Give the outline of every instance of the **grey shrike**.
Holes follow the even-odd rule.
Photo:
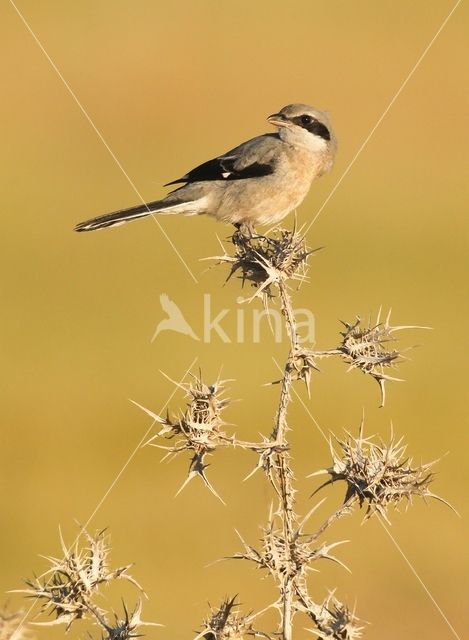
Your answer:
[[[249,228],[259,224],[276,224],[301,203],[307,194],[313,180],[331,169],[336,151],[336,140],[326,114],[305,104],[290,104],[268,118],[268,122],[277,127],[277,132],[269,133],[253,138],[222,155],[198,166],[168,185],[185,183],[160,200],[110,213],[79,223],[74,229],[79,232],[94,230],[117,225],[153,214],[208,215],[218,220],[238,226],[245,225]]]

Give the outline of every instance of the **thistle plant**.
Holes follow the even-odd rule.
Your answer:
[[[130,565],[111,569],[109,562],[110,549],[108,536],[105,531],[99,531],[93,536],[83,529],[72,548],[68,549],[61,536],[61,557],[45,556],[50,566],[41,576],[26,580],[27,588],[16,591],[41,603],[40,614],[54,617],[50,620],[37,621],[33,624],[40,626],[64,625],[67,632],[77,620],[88,620],[101,628],[101,640],[127,640],[140,636],[139,627],[156,624],[141,621],[142,602],[140,597],[130,614],[124,602],[122,615],[107,611],[96,603],[103,587],[120,580],[128,581],[144,596],[146,595],[138,583],[129,573]],[[21,640],[24,636],[13,636],[11,640]]]
[[[343,542],[327,542],[323,536],[335,522],[356,508],[365,507],[365,519],[375,516],[388,520],[390,507],[396,508],[402,503],[409,504],[415,497],[438,498],[430,490],[433,463],[415,466],[405,455],[405,446],[393,436],[387,444],[375,437],[365,437],[363,420],[355,437],[347,431],[343,439],[330,439],[331,464],[311,475],[327,474],[329,479],[312,493],[337,481],[345,484],[344,501],[322,523],[313,524],[316,510],[322,502],[314,504],[307,515],[299,515],[296,506],[296,481],[290,453],[288,412],[294,383],[302,380],[309,390],[313,376],[319,371],[318,360],[336,356],[351,368],[359,370],[379,383],[382,405],[385,399],[385,384],[398,379],[388,373],[404,359],[404,351],[398,347],[395,333],[409,326],[391,326],[390,317],[365,324],[359,317],[353,322],[345,322],[336,347],[319,351],[301,344],[291,298],[292,285],[306,281],[309,257],[315,252],[307,247],[299,230],[275,229],[267,236],[240,229],[232,237],[233,251],[216,257],[218,263],[230,266],[228,278],[238,277],[243,286],[250,286],[252,293],[244,300],[250,304],[259,299],[264,306],[278,301],[284,318],[289,340],[289,348],[279,385],[278,405],[272,428],[257,442],[244,442],[228,431],[222,415],[228,401],[224,395],[226,382],[205,383],[200,373],[182,387],[188,399],[187,407],[179,415],[162,417],[138,405],[162,427],[145,444],[166,450],[166,457],[185,453],[189,455],[188,474],[178,492],[197,476],[215,496],[220,497],[206,475],[207,458],[221,448],[239,448],[257,455],[252,471],[261,471],[272,489],[272,506],[258,543],[247,542],[240,535],[241,549],[225,557],[249,562],[271,577],[277,588],[277,599],[268,606],[279,611],[278,629],[260,630],[255,622],[261,612],[244,615],[238,611],[234,598],[226,600],[206,618],[199,636],[211,640],[236,639],[253,635],[291,640],[295,616],[302,613],[309,621],[309,628],[321,639],[354,640],[362,636],[363,625],[352,610],[331,592],[318,602],[311,595],[311,574],[319,561],[328,560],[344,565],[336,550]]]
[[[279,228],[266,235],[256,235],[250,230],[239,229],[232,237],[233,252],[216,257],[218,263],[229,266],[228,278],[238,277],[243,286],[250,286],[252,294],[245,299],[247,303],[279,304],[288,334],[289,347],[279,384],[278,404],[272,425],[265,428],[259,441],[240,440],[222,417],[230,401],[226,396],[227,380],[218,380],[211,384],[204,381],[200,372],[185,383],[177,383],[187,398],[187,406],[178,412],[161,416],[137,404],[158,426],[158,431],[143,444],[165,451],[162,459],[187,456],[187,474],[177,493],[197,478],[217,498],[224,502],[207,475],[208,460],[222,448],[240,449],[254,456],[252,473],[261,472],[271,489],[272,504],[258,542],[246,541],[239,533],[240,549],[226,553],[226,559],[248,562],[270,577],[276,587],[276,599],[261,611],[242,613],[235,597],[228,597],[217,607],[211,608],[195,640],[241,640],[251,636],[273,639],[292,640],[296,616],[303,616],[308,629],[321,639],[356,640],[361,637],[364,627],[353,610],[336,596],[336,590],[325,594],[319,601],[312,596],[312,575],[323,560],[331,561],[347,568],[339,555],[342,542],[324,538],[334,524],[357,508],[365,508],[364,519],[377,517],[389,522],[389,511],[418,498],[439,498],[431,490],[434,462],[417,465],[407,456],[404,443],[392,434],[388,443],[375,436],[365,437],[363,419],[356,435],[346,430],[344,437],[331,437],[329,442],[331,461],[309,476],[328,475],[326,481],[318,487],[311,487],[313,495],[334,483],[344,483],[344,501],[321,522],[317,522],[317,510],[324,500],[313,503],[308,513],[300,515],[295,498],[298,490],[290,452],[289,434],[292,428],[288,414],[294,384],[304,382],[309,390],[322,358],[336,357],[379,383],[382,407],[385,399],[385,384],[399,379],[389,374],[404,358],[405,350],[399,348],[395,333],[409,326],[391,326],[389,313],[385,320],[365,323],[358,317],[352,322],[346,322],[335,347],[321,350],[303,345],[300,339],[291,297],[293,285],[306,281],[309,257],[315,252],[308,248],[300,231]],[[62,542],[62,558],[46,557],[50,567],[40,576],[28,581],[21,593],[40,601],[42,614],[53,617],[42,625],[64,625],[67,631],[77,620],[89,620],[99,627],[103,640],[126,640],[141,636],[141,627],[148,624],[141,620],[141,597],[130,611],[124,603],[121,616],[96,604],[102,587],[123,580],[129,582],[144,595],[140,586],[129,573],[130,565],[114,568],[110,566],[108,537],[103,530],[91,536],[85,529],[71,550]],[[278,627],[273,629],[260,629],[259,616],[271,607],[278,612]],[[9,619],[4,615],[0,620],[0,640],[26,640],[27,636],[8,632]]]

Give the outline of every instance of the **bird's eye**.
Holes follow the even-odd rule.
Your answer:
[[[309,115],[302,115],[301,117],[301,121],[302,125],[308,125],[312,123],[313,122],[313,118]]]

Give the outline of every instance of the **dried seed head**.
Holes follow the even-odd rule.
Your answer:
[[[386,519],[386,510],[391,505],[397,508],[404,499],[407,505],[411,503],[414,496],[425,498],[429,497],[440,499],[429,490],[429,486],[434,477],[430,469],[435,463],[413,466],[413,460],[405,457],[406,446],[402,445],[402,439],[396,441],[392,435],[388,444],[374,441],[375,437],[363,438],[363,422],[359,430],[359,436],[355,437],[348,433],[346,439],[337,441],[341,451],[338,455],[330,445],[334,464],[325,471],[332,477],[319,488],[343,479],[348,484],[344,503],[356,498],[362,506],[366,502],[367,508],[365,519],[377,512]]]
[[[321,605],[317,605],[309,600],[306,611],[317,627],[309,630],[317,635],[320,640],[332,639],[335,640],[356,640],[362,637],[363,626],[358,626],[359,619],[355,615],[346,605],[342,603],[331,593]]]
[[[46,557],[51,566],[41,577],[25,581],[29,588],[19,591],[30,597],[36,598],[42,602],[41,612],[55,614],[55,620],[48,622],[35,623],[45,625],[66,624],[68,629],[75,620],[87,617],[90,613],[99,618],[105,613],[93,603],[93,598],[97,593],[100,587],[118,579],[124,579],[130,582],[142,591],[138,584],[127,572],[131,565],[113,569],[109,567],[108,558],[110,550],[108,537],[101,531],[92,536],[82,528],[82,534],[86,541],[82,547],[77,541],[72,549],[67,549],[62,538],[61,542],[63,554],[63,558]]]
[[[178,385],[183,389],[190,400],[185,411],[177,417],[170,417],[169,412],[165,418],[160,417],[144,407],[137,405],[162,426],[157,435],[150,438],[145,444],[153,446],[168,451],[167,456],[175,455],[189,450],[192,454],[188,477],[180,490],[192,479],[196,476],[200,477],[215,496],[219,497],[209,482],[205,474],[206,467],[205,458],[215,451],[217,447],[230,445],[233,439],[220,430],[224,423],[221,417],[222,412],[229,402],[223,395],[225,381],[220,381],[212,385],[206,385],[199,374],[191,383]],[[155,441],[162,436],[169,440],[176,439],[175,444],[171,446],[159,445]]]
[[[403,352],[389,347],[390,343],[396,340],[392,334],[401,329],[419,327],[401,326],[394,327],[389,324],[390,312],[384,322],[380,322],[378,314],[376,325],[371,323],[364,327],[361,320],[358,316],[354,324],[344,323],[345,331],[341,333],[343,340],[336,352],[340,353],[346,362],[350,364],[350,368],[356,368],[367,374],[371,375],[379,384],[381,392],[381,407],[385,403],[385,381],[402,381],[384,373],[384,370],[395,366],[399,360],[403,358]]]
[[[251,624],[252,616],[244,616],[235,609],[239,606],[235,601],[236,595],[230,601],[227,597],[218,609],[211,608],[210,616],[203,623],[204,629],[196,636],[199,638],[203,637],[207,640],[240,640],[248,635],[253,636],[258,635]]]
[[[160,624],[145,622],[141,620],[142,603],[139,601],[130,616],[125,604],[123,605],[124,611],[124,617],[120,619],[117,614],[114,614],[115,621],[113,625],[105,625],[106,635],[102,636],[102,640],[129,640],[133,638],[141,637],[140,627],[145,626],[161,626]]]
[[[11,611],[6,608],[8,607],[3,607],[0,611],[0,640],[30,640],[31,636],[24,624],[25,613],[21,610],[17,611]]]
[[[211,449],[215,449],[223,435],[220,428],[224,423],[221,417],[222,411],[230,401],[222,397],[224,389],[224,381],[219,381],[211,386],[203,383],[202,378],[198,375],[191,383],[179,385],[190,399],[185,412],[181,413],[179,417],[170,418],[168,413],[167,418],[162,418],[146,410],[153,417],[163,426],[157,436],[165,436],[168,440],[178,437],[191,446],[185,448],[196,448],[199,444]]]
[[[300,526],[294,533],[290,541],[286,540],[282,529],[274,527],[274,523],[271,519],[263,532],[262,541],[262,548],[258,550],[248,544],[240,537],[245,549],[242,553],[235,554],[232,558],[248,560],[255,563],[259,569],[266,569],[276,582],[282,586],[293,581],[300,584],[308,571],[312,569],[312,562],[322,559],[331,560],[345,566],[334,556],[330,554],[331,550],[344,542],[338,542],[328,545],[323,543],[319,546],[314,546],[315,537],[303,533]]]
[[[247,234],[240,231],[236,232],[232,238],[235,249],[235,256],[224,255],[216,257],[219,261],[231,264],[230,277],[238,272],[243,283],[250,282],[257,290],[253,297],[262,297],[264,300],[274,296],[272,286],[289,279],[298,280],[304,280],[306,276],[307,260],[312,251],[307,248],[301,232],[296,230],[290,231],[280,228],[274,228],[271,236]]]

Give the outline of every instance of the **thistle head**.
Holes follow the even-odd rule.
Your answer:
[[[144,622],[141,618],[142,604],[139,600],[132,613],[129,613],[124,602],[123,607],[124,611],[124,615],[121,619],[117,614],[114,613],[114,624],[104,624],[106,635],[102,636],[102,640],[130,640],[133,638],[137,638],[142,636],[140,629],[143,626],[162,626],[156,623]]]
[[[209,616],[203,622],[204,629],[198,634],[197,638],[203,638],[206,640],[241,640],[247,635],[258,635],[251,624],[252,616],[244,616],[236,609],[239,605],[235,602],[236,596],[231,599],[226,598],[222,603],[219,608],[212,608]]]
[[[322,604],[318,605],[310,601],[307,603],[306,612],[313,621],[315,625],[315,629],[309,629],[312,633],[316,634],[319,640],[357,640],[362,637],[363,626],[358,626],[359,620],[351,610],[331,593]]]
[[[296,586],[303,584],[308,572],[312,570],[313,563],[319,560],[328,560],[336,563],[347,569],[344,564],[331,553],[334,548],[344,543],[343,541],[315,546],[315,536],[303,532],[302,527],[305,520],[294,530],[290,540],[286,539],[283,529],[275,525],[272,517],[263,531],[259,550],[248,544],[240,537],[244,547],[244,552],[235,554],[232,558],[248,560],[256,564],[259,569],[267,571],[282,590],[285,585],[293,582]]]
[[[71,549],[67,547],[61,538],[62,557],[46,557],[49,563],[49,568],[41,577],[25,581],[28,588],[19,591],[27,596],[35,598],[42,602],[41,612],[54,615],[55,619],[49,622],[35,623],[44,625],[67,624],[67,629],[77,620],[94,615],[101,621],[104,611],[93,603],[101,587],[119,579],[128,580],[142,592],[141,586],[128,574],[129,565],[113,569],[109,565],[108,558],[110,551],[108,536],[102,530],[92,536],[84,528]]]
[[[247,233],[236,231],[232,238],[235,249],[234,256],[226,255],[215,257],[221,262],[229,263],[231,267],[229,278],[236,274],[241,278],[243,285],[247,281],[257,290],[251,299],[255,297],[260,297],[265,300],[274,296],[274,287],[291,279],[300,281],[305,279],[306,275],[308,257],[313,253],[306,245],[300,231],[294,230],[290,231],[280,228],[275,228],[269,236]]]
[[[397,363],[404,358],[403,351],[391,346],[397,341],[393,334],[401,329],[414,328],[427,328],[425,327],[403,326],[390,326],[390,312],[384,322],[380,322],[380,313],[375,324],[369,322],[366,326],[358,316],[354,323],[344,322],[345,330],[341,332],[342,341],[336,350],[350,366],[350,369],[358,369],[374,378],[379,383],[381,394],[381,407],[385,401],[385,381],[403,381],[398,378],[390,376],[385,371],[396,367]]]
[[[168,414],[163,418],[135,402],[135,404],[162,426],[158,433],[150,438],[145,444],[168,451],[166,456],[173,456],[186,451],[192,454],[188,476],[178,492],[179,493],[193,477],[199,476],[212,493],[221,500],[204,473],[207,466],[205,458],[221,446],[226,446],[232,442],[232,438],[228,437],[221,429],[224,422],[221,416],[223,410],[229,402],[223,395],[225,381],[219,381],[211,385],[204,384],[200,374],[189,383],[177,385],[185,391],[189,400],[185,410],[177,416],[172,417]],[[164,437],[168,440],[175,440],[174,444],[170,446],[161,445],[156,442],[160,437]]]
[[[186,442],[189,448],[205,447],[208,449],[215,448],[221,435],[221,427],[224,423],[221,417],[222,410],[229,404],[229,399],[223,398],[224,386],[224,381],[218,381],[214,384],[208,385],[204,383],[200,374],[189,383],[177,384],[182,388],[189,399],[185,411],[174,417],[170,417],[169,413],[163,418],[142,407],[137,405],[154,418],[162,427],[157,435],[166,437],[168,439],[179,438]],[[147,444],[151,443],[154,439],[153,437]]]
[[[406,446],[402,444],[402,439],[396,441],[393,434],[387,444],[374,437],[363,438],[363,422],[360,427],[357,438],[348,433],[343,440],[336,439],[340,449],[336,454],[331,443],[332,466],[325,471],[331,478],[320,488],[337,481],[344,481],[347,487],[344,503],[358,500],[359,504],[367,506],[365,520],[377,512],[387,520],[387,511],[392,505],[395,509],[404,501],[408,506],[415,497],[441,499],[430,491],[429,486],[435,476],[430,469],[435,463],[414,465],[412,459],[405,456]]]

